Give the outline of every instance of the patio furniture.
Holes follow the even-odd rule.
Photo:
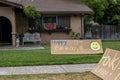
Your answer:
[[[32,33],[26,32],[25,34],[24,32],[23,42],[23,46],[25,42],[35,42],[33,43],[37,42],[40,42],[41,43],[40,33],[34,32],[36,33]]]

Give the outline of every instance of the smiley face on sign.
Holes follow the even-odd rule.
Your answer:
[[[93,42],[90,44],[90,48],[95,51],[96,51],[100,50],[100,46],[101,47],[99,43],[97,42]]]

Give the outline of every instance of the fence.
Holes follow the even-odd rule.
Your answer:
[[[108,40],[120,40],[120,27],[111,25],[104,25],[100,26],[91,26],[86,28],[85,31],[85,38],[97,39]]]

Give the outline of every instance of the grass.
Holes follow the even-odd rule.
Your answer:
[[[84,72],[86,73],[72,73],[58,74],[48,74],[34,75],[21,75],[7,76],[0,76],[0,80],[103,80],[101,79],[89,72]]]
[[[120,52],[120,41],[103,41],[103,46],[104,52],[106,48],[111,48],[112,49],[119,50]]]
[[[13,50],[14,51],[0,51],[0,65],[1,67],[6,66],[27,66],[32,65],[30,66],[35,65],[48,65],[53,64],[51,65],[58,64],[79,64],[83,63],[81,64],[88,63],[95,63],[99,62],[100,58],[101,60],[102,55],[51,55],[50,52],[50,47],[49,45],[45,45],[45,49],[43,50],[30,50],[20,51],[22,50],[17,51]],[[120,41],[103,41],[103,47],[105,51],[105,48],[110,48],[118,50],[120,50]]]

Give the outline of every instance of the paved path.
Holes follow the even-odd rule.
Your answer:
[[[40,46],[30,46],[32,47],[28,46],[21,46],[17,48],[16,47],[8,46],[2,46],[1,48],[0,46],[0,50],[31,50],[42,49],[46,49],[44,47]]]
[[[60,73],[75,72],[81,72],[90,71],[94,68],[96,64],[75,64],[73,65],[56,65],[42,66],[31,66],[17,67],[0,67],[0,75],[11,75],[26,74],[38,74],[53,73]]]

